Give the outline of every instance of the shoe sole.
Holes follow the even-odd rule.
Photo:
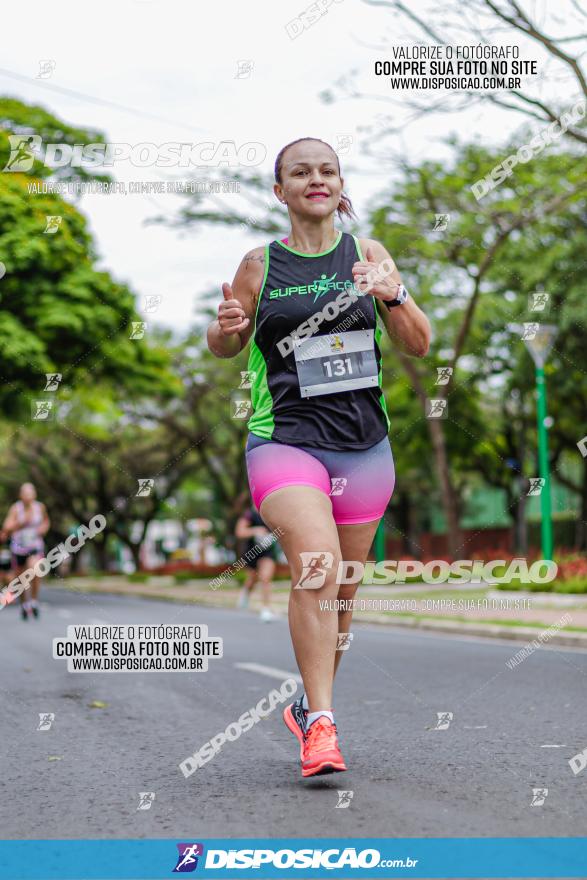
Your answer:
[[[300,760],[303,760],[303,736],[299,726],[296,721],[291,710],[291,704],[283,710],[283,718],[284,722],[290,731],[298,740],[300,744]]]
[[[302,776],[305,777],[320,775],[324,775],[337,772],[342,772],[347,770],[345,763],[336,763],[329,761],[318,765],[319,766],[307,769],[302,768]]]

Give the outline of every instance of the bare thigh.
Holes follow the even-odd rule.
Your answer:
[[[279,530],[277,537],[289,563],[293,583],[297,583],[302,571],[302,561],[300,556],[301,552],[329,552],[333,554],[333,567],[337,565],[340,558],[340,546],[337,528],[333,518],[330,498],[320,490],[309,486],[298,486],[294,485],[278,489],[266,496],[260,506],[260,513],[265,523],[274,531]]]
[[[294,485],[280,488],[269,494],[260,505],[262,519],[274,530],[279,529],[278,538],[289,563],[293,586],[290,593],[288,618],[294,651],[311,712],[332,708],[332,689],[338,633],[338,616],[336,610],[322,604],[323,600],[335,600],[338,592],[337,576],[340,558],[340,545],[329,496],[316,487]],[[297,586],[303,573],[307,589]],[[308,571],[313,568],[318,577],[308,578]],[[309,587],[312,580],[317,588]]]

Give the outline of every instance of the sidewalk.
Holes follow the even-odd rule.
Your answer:
[[[445,585],[433,586],[418,584],[413,586],[362,586],[357,593],[359,605],[355,607],[354,621],[392,626],[413,627],[430,630],[531,641],[551,626],[557,627],[544,637],[544,643],[587,647],[587,595],[573,595],[502,592],[485,584],[465,585],[465,589],[450,589]],[[48,579],[42,588],[68,589],[77,592],[107,593],[187,603],[213,607],[236,608],[240,587],[235,581],[228,581],[214,591],[207,580],[195,580],[177,584],[172,577],[151,577],[147,583],[131,583],[122,575],[98,579],[86,578]],[[279,581],[275,583],[273,609],[286,619],[290,587],[289,582]],[[256,587],[247,613],[259,614],[260,606],[260,591]]]

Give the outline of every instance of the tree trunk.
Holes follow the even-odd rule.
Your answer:
[[[400,533],[401,549],[401,553],[407,553],[408,510],[409,504],[407,493],[403,492],[398,492],[397,501],[397,527]]]
[[[81,552],[70,554],[69,563],[70,566],[69,571],[70,574],[78,574],[81,568],[80,564]]]
[[[91,543],[95,554],[96,566],[100,572],[108,572],[108,555],[107,551],[108,535],[103,534],[100,541],[96,536]]]
[[[576,524],[575,539],[576,548],[582,552],[587,549],[587,462],[587,457],[584,461],[583,477],[581,491],[581,497],[580,514]]]
[[[459,527],[459,500],[454,489],[450,474],[448,458],[446,452],[445,436],[440,419],[429,419],[429,429],[432,442],[437,473],[439,478],[442,497],[442,504],[447,524],[447,547],[449,556],[454,559],[458,553],[462,555],[463,547],[463,540],[461,531]]]
[[[140,554],[142,543],[138,543],[125,542],[132,555],[133,562],[135,566],[136,571],[141,571],[141,565]]]
[[[408,495],[408,517],[407,540],[407,550],[408,554],[418,559],[422,558],[422,550],[419,542],[420,538],[420,534],[419,521],[417,513],[417,506],[411,501],[411,497]]]
[[[448,554],[454,559],[457,553],[462,552],[462,536],[459,526],[459,500],[451,479],[445,441],[444,431],[440,419],[430,418],[428,428],[432,443],[436,468],[442,495],[442,505],[446,517]],[[400,358],[413,387],[421,402],[424,412],[427,404],[428,397],[424,384],[415,366],[407,355],[400,353]],[[469,304],[465,320],[458,334],[452,366],[454,368],[458,359],[460,348],[464,343],[468,326],[472,318],[475,303],[478,295],[480,275],[476,284],[475,292]],[[445,395],[448,394],[449,386],[445,386]]]
[[[398,506],[397,511],[398,527],[401,532],[401,552],[409,556],[420,558],[422,554],[421,549],[418,544],[418,538],[416,516],[416,507],[411,501],[411,497],[409,493],[405,492],[398,492]]]

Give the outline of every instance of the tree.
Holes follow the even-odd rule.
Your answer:
[[[472,392],[471,404],[477,406],[479,391],[475,383],[488,339],[485,320],[490,311],[492,329],[497,325],[506,346],[513,344],[505,326],[512,313],[511,303],[503,297],[503,281],[498,268],[502,253],[509,247],[515,250],[535,230],[561,216],[562,209],[581,212],[587,186],[586,163],[569,156],[550,156],[521,167],[515,192],[505,183],[475,206],[467,185],[472,176],[482,177],[494,161],[490,153],[476,146],[454,144],[458,151],[452,163],[426,162],[414,167],[401,162],[403,178],[372,216],[373,234],[387,247],[407,279],[407,285],[418,291],[418,300],[433,322],[434,341],[427,359],[416,361],[399,351],[397,355],[424,409],[427,405],[435,369],[446,366],[451,375],[433,396],[446,401],[451,421],[452,397],[456,387]],[[458,522],[460,506],[444,420],[427,418],[427,422],[449,535],[449,550],[453,555],[461,544]],[[525,283],[536,285],[546,280],[541,263],[533,264]],[[448,217],[446,230],[435,231],[434,219],[440,215]],[[459,378],[458,365],[471,374],[468,381]],[[520,290],[521,273],[517,270],[514,290]],[[503,371],[503,359],[496,365],[496,371]],[[485,401],[486,413],[492,401]]]
[[[585,200],[569,202],[566,212],[547,215],[505,245],[491,270],[491,279],[501,294],[510,298],[510,320],[519,323],[533,322],[555,324],[558,332],[546,366],[549,416],[554,420],[549,432],[550,463],[553,476],[579,496],[580,513],[577,522],[576,544],[582,549],[587,548],[587,461],[579,452],[578,443],[584,434],[585,404],[587,397],[587,359],[585,349],[585,335],[587,328],[587,305],[585,301],[584,255],[587,244],[585,229]],[[483,324],[489,333],[491,351],[494,355],[505,350],[509,363],[497,362],[498,371],[507,370],[507,387],[518,391],[520,402],[515,408],[517,420],[522,420],[518,433],[522,445],[531,453],[527,476],[537,476],[534,365],[523,343],[506,329],[502,320],[486,313]],[[554,157],[541,163],[544,186],[570,183],[564,159]],[[537,292],[543,294],[545,301],[540,311],[531,311],[530,301]],[[511,450],[509,454],[520,460],[520,456]]]
[[[97,381],[109,381],[122,385],[129,393],[148,392],[154,384],[165,380],[167,359],[164,350],[149,345],[135,325],[142,321],[135,308],[134,295],[128,287],[115,281],[107,272],[99,272],[94,267],[97,256],[85,218],[68,202],[55,193],[30,192],[30,186],[55,175],[37,159],[30,173],[8,172],[0,173],[0,354],[4,381],[0,393],[5,415],[22,419],[29,417],[32,396],[41,396],[46,384],[46,373],[60,374],[59,387],[70,390]],[[99,138],[97,134],[69,128],[39,108],[5,100],[0,103],[0,123],[67,142]],[[8,159],[10,128],[0,128],[0,164]],[[58,219],[57,231],[50,233],[49,217]],[[79,176],[77,170],[60,171],[60,177]]]
[[[49,167],[43,160],[43,150],[49,144],[59,144],[71,148],[80,144],[106,144],[104,136],[100,131],[71,126],[52,114],[42,106],[25,103],[19,100],[0,96],[0,166],[6,174],[12,173],[11,168],[15,153],[21,146],[32,159],[32,167],[24,173],[33,179],[49,179],[61,182],[75,182],[85,180],[108,182],[112,180],[110,175],[94,171],[88,164],[64,164],[60,167]],[[42,140],[38,150],[35,138]]]
[[[384,126],[381,122],[378,133],[399,133],[411,120],[434,113],[456,113],[470,108],[472,103],[488,103],[542,122],[546,125],[558,120],[561,112],[568,110],[579,97],[587,98],[587,78],[583,65],[586,43],[587,11],[575,0],[563,0],[550,10],[547,3],[536,6],[524,0],[469,0],[466,7],[457,0],[426,0],[418,7],[403,0],[365,0],[366,5],[388,9],[394,20],[394,44],[433,44],[441,46],[463,46],[502,47],[509,44],[521,45],[520,57],[539,58],[541,76],[528,78],[529,82],[517,89],[480,92],[461,90],[457,92],[434,92],[435,101],[377,95],[378,99],[408,110],[407,114],[392,113]],[[356,89],[353,72],[343,76],[334,87],[321,93],[325,103],[331,103],[338,97],[363,99],[370,97]],[[577,122],[565,129],[566,140],[582,147],[587,143],[587,133],[583,124]],[[549,93],[543,87],[545,69],[555,86]],[[370,141],[374,132],[368,132]]]

